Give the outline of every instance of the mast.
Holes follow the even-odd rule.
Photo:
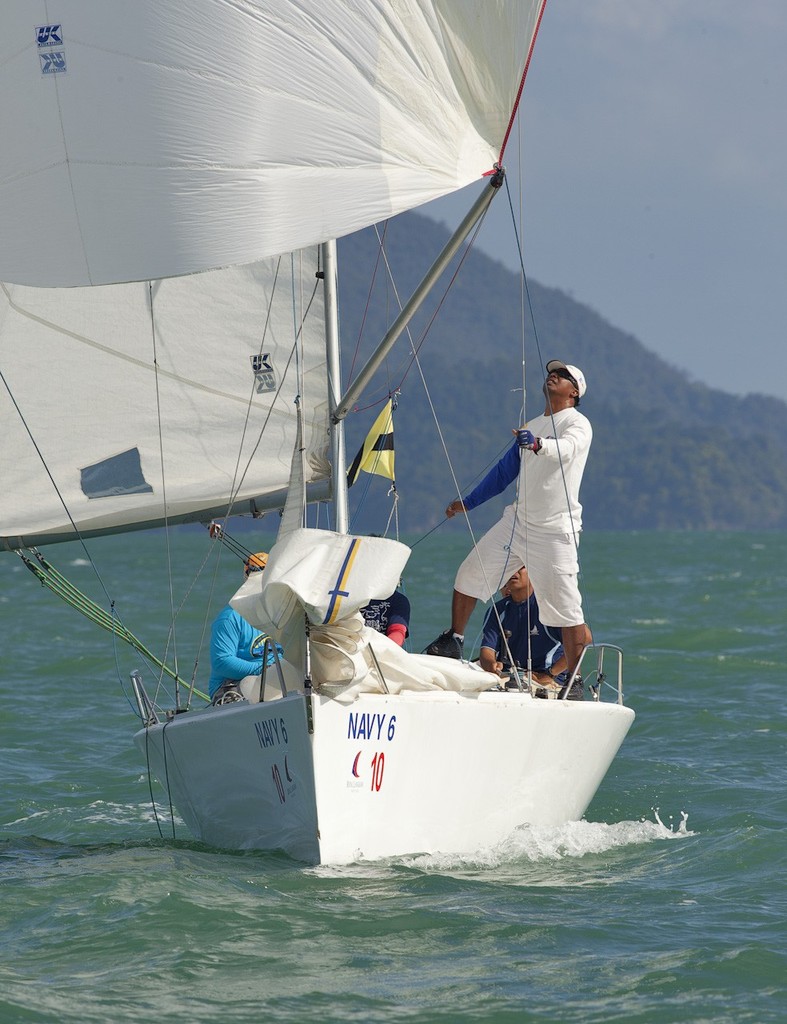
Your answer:
[[[331,447],[333,474],[333,502],[336,532],[347,533],[349,524],[344,425],[343,418],[335,415],[341,394],[341,373],[338,316],[338,269],[336,240],[330,240],[319,245],[324,278],[324,308],[331,432]]]

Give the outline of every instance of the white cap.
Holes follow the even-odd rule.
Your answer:
[[[547,374],[561,368],[567,370],[573,379],[577,387],[580,399],[586,393],[587,387],[585,377],[582,371],[577,367],[571,364],[567,364],[559,360],[550,360],[546,365]]]

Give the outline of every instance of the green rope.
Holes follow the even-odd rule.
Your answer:
[[[175,681],[190,686],[174,671],[157,657],[132,633],[126,628],[115,614],[108,612],[86,596],[49,563],[45,559],[39,552],[33,551],[38,564],[21,552],[18,552],[27,568],[36,576],[40,583],[65,602],[101,628],[113,634],[134,649],[152,664]],[[209,696],[194,687],[193,693],[209,702]]]

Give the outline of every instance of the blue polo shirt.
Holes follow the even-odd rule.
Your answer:
[[[527,668],[529,648],[533,671],[545,671],[563,654],[561,629],[557,626],[548,628],[541,623],[536,598],[534,593],[528,600],[517,603],[510,597],[501,599],[488,611],[484,622],[481,646],[493,649],[501,662],[508,663],[509,657],[501,636],[498,615],[515,664],[523,668]]]

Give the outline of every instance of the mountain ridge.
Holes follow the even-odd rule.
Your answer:
[[[541,366],[554,357],[582,366],[589,385],[580,407],[594,425],[594,439],[581,491],[585,529],[785,529],[787,520],[787,403],[766,395],[733,396],[693,380],[648,349],[635,336],[608,323],[603,316],[557,289],[528,280],[524,310],[519,276],[474,248],[450,268],[413,322],[412,330],[429,396],[421,383],[405,338],[400,338],[347,423],[347,449],[350,460],[363,440],[389,390],[402,388],[395,420],[397,484],[401,530],[433,529],[457,491],[430,410],[434,406],[461,492],[465,493],[508,445],[522,405],[521,352],[523,333],[526,358],[526,411],[531,417],[543,411]],[[339,241],[341,327],[344,340],[343,375],[347,383],[396,317],[399,301],[385,278],[376,232],[369,228]],[[443,225],[413,212],[390,221],[384,233],[385,253],[400,296],[408,297],[450,236]],[[378,527],[390,504],[388,480],[371,476],[351,489],[351,508],[358,503],[358,492],[366,493],[362,511],[354,514],[354,529]],[[510,491],[476,511],[474,524],[484,529],[514,497]]]

